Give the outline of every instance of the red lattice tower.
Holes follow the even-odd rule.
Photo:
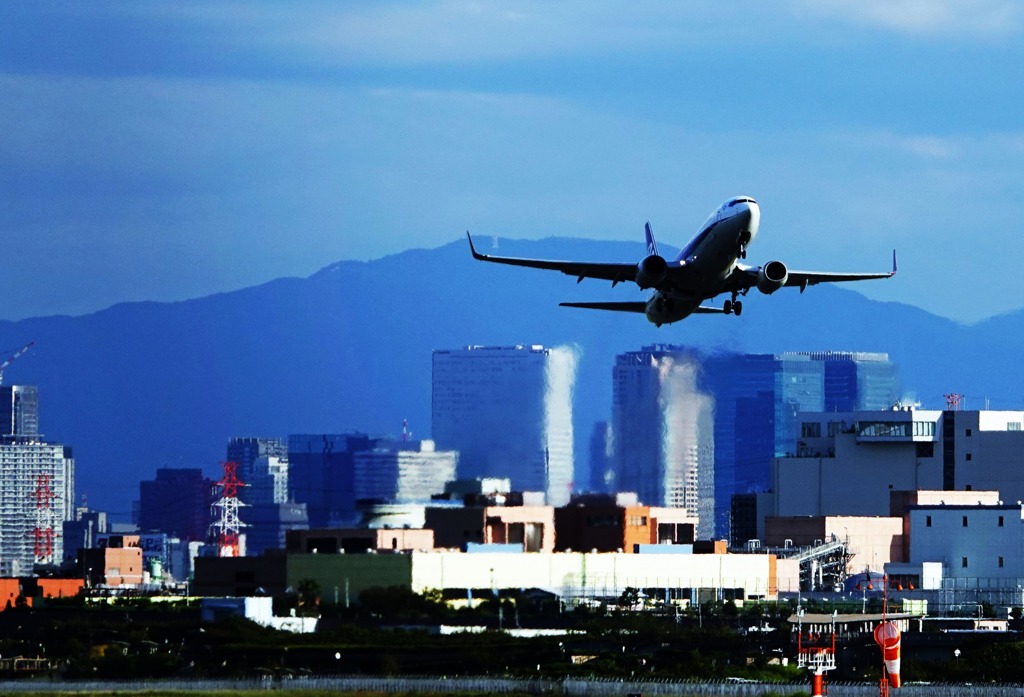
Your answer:
[[[241,556],[240,543],[240,531],[246,525],[240,521],[239,512],[242,503],[237,496],[239,487],[246,485],[237,477],[238,463],[232,461],[222,462],[223,472],[223,478],[215,484],[221,488],[221,496],[213,505],[214,522],[211,527],[219,549],[219,557],[236,557]]]
[[[43,564],[53,563],[54,559],[54,513],[51,501],[56,497],[51,485],[51,475],[45,474],[39,474],[36,480],[36,487],[31,495],[35,502],[36,510],[36,525],[33,530],[35,562]]]
[[[946,411],[960,411],[963,400],[963,395],[958,393],[950,393],[944,395],[946,402]]]

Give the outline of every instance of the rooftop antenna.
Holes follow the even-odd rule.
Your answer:
[[[946,411],[960,411],[963,400],[963,395],[959,393],[950,393],[944,395],[946,402]]]

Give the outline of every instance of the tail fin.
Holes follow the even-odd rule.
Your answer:
[[[657,245],[649,221],[645,225],[645,231],[647,250],[647,256],[653,256],[658,255]]]

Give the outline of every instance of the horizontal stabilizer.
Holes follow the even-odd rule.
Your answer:
[[[646,307],[647,303],[642,301],[634,301],[632,302],[564,302],[559,305],[563,307],[568,307],[594,309],[623,312],[646,313]]]

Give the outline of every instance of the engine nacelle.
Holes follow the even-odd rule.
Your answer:
[[[645,289],[659,287],[662,283],[667,275],[668,265],[665,259],[658,255],[650,255],[641,261],[637,266],[636,282],[641,289]]]
[[[757,286],[758,290],[765,294],[771,294],[783,287],[788,279],[788,270],[786,266],[783,262],[775,260],[769,262],[762,267],[758,273]]]

